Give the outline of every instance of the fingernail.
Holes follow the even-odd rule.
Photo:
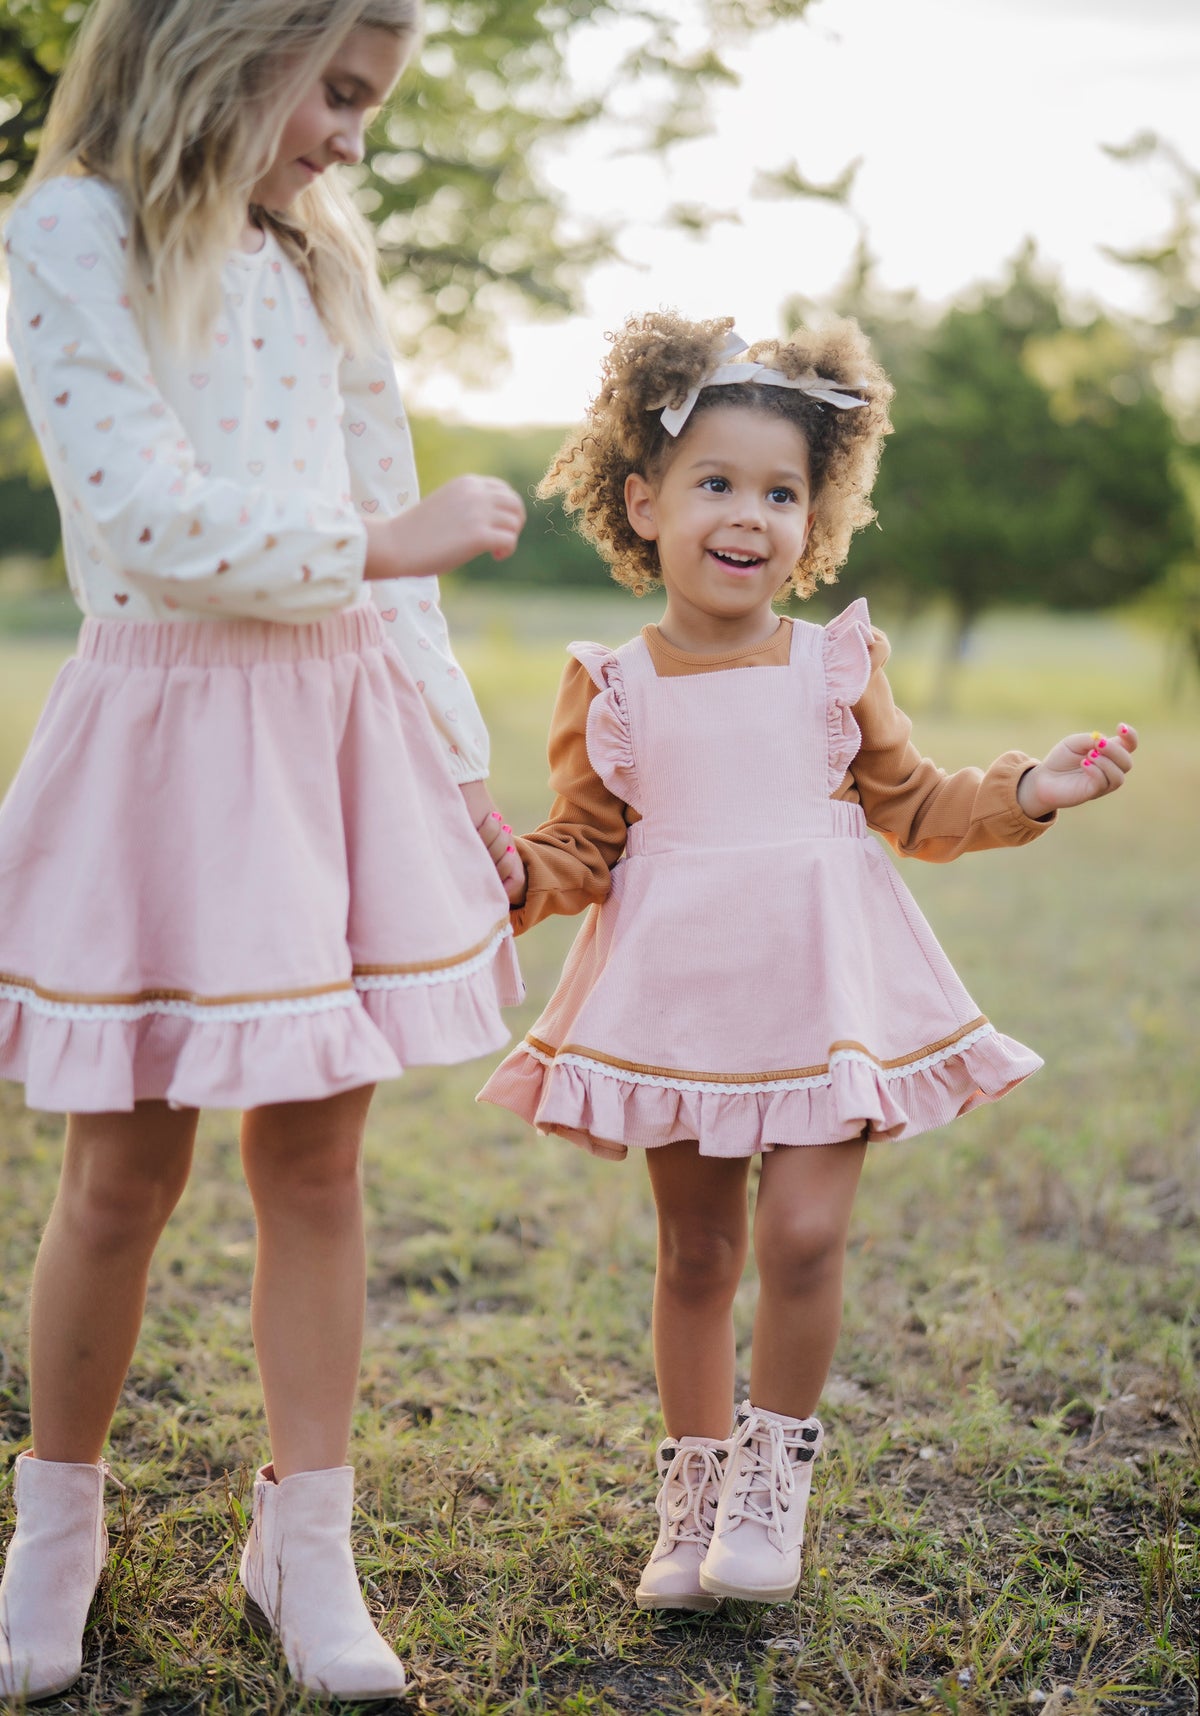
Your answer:
[[[514,850],[514,846],[510,845],[506,847],[506,853],[512,853]]]
[[[1099,737],[1097,749],[1101,749],[1105,748],[1108,742],[1105,737]]]
[[[501,813],[498,811],[494,811],[490,814],[493,820],[501,821]]]
[[[1091,760],[1090,756],[1082,759],[1081,766],[1085,768],[1092,766]]]
[[[512,833],[511,825],[503,824],[503,832],[508,833]]]
[[[1095,761],[1098,757],[1099,753],[1097,749],[1093,749],[1088,755],[1089,760]]]
[[[1123,736],[1127,736],[1130,730],[1126,724],[1122,723],[1119,727],[1119,733]]]

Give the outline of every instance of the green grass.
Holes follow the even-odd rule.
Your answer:
[[[1195,1022],[1199,1016],[1195,713],[1173,709],[1161,691],[1159,641],[1117,622],[1020,619],[988,625],[965,672],[957,719],[918,719],[919,742],[947,766],[1127,717],[1139,725],[1144,746],[1130,786],[1109,804],[1076,813],[1033,849],[904,871],[978,1002],[1004,1029],[1042,1051],[1048,1067],[1005,1102],[922,1139],[871,1151],[851,1237],[846,1325],[822,1411],[828,1431],[797,1604],[670,1623],[637,1612],[629,1597],[652,1538],[650,1452],[659,1428],[647,1336],[654,1224],[642,1166],[602,1164],[471,1101],[487,1067],[416,1071],[378,1094],[368,1140],[371,1305],[357,1443],[359,1560],[379,1619],[414,1672],[417,1707],[453,1715],[790,1716],[790,1712],[1192,1713],[1200,1555],[1194,1470],[1200,1444],[1196,1351],[1200,1219]],[[240,1621],[233,1554],[263,1436],[248,1332],[253,1226],[237,1166],[233,1116],[206,1115],[193,1181],[158,1253],[143,1339],[113,1432],[112,1460],[128,1490],[112,1504],[115,1550],[88,1635],[86,1677],[62,1708],[83,1712],[291,1712],[305,1708]],[[495,790],[516,824],[527,827],[545,808],[544,730],[567,637],[624,638],[649,612],[621,600],[574,602],[466,590],[455,597],[456,635],[495,732]],[[8,1460],[25,1444],[24,1312],[30,1265],[58,1169],[59,1121],[23,1111],[15,1087],[0,1087],[0,1440]],[[0,646],[0,776],[15,764],[63,645]],[[575,925],[555,921],[521,944],[531,1001],[511,1022],[525,1029],[553,983]],[[931,684],[931,635],[898,636],[896,686],[915,709]],[[754,1287],[748,1279],[737,1312],[748,1334]]]

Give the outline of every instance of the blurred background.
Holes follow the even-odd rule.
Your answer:
[[[817,619],[864,592],[896,649],[888,672],[922,747],[948,768],[1131,720],[1143,741],[1129,788],[1026,849],[943,867],[908,863],[904,875],[981,1007],[1048,1064],[1009,1099],[915,1143],[871,1150],[851,1237],[846,1325],[822,1409],[831,1438],[797,1616],[775,1611],[653,1631],[623,1600],[645,1552],[657,1410],[646,1329],[656,1239],[643,1171],[594,1161],[471,1101],[489,1068],[418,1069],[378,1093],[367,1144],[371,1277],[358,1467],[395,1527],[371,1571],[427,1692],[453,1716],[615,1716],[911,1709],[1007,1716],[1029,1709],[1193,1716],[1200,1553],[1200,1127],[1196,720],[1200,669],[1200,12],[1191,0],[432,0],[424,50],[374,131],[357,192],[377,225],[424,489],[467,469],[499,473],[529,497],[531,521],[512,560],[467,566],[444,583],[452,631],[493,733],[493,791],[518,828],[546,814],[545,732],[568,639],[620,643],[659,608],[619,590],[559,510],[529,493],[596,383],[606,330],[654,306],[732,317],[751,341],[833,310],[859,317],[899,390],[876,497],[880,526],[860,534],[840,582],[802,610]],[[261,1454],[246,1291],[254,1237],[238,1166],[235,1117],[207,1114],[197,1172],[159,1250],[142,1340],[113,1441],[142,1498],[98,1621],[106,1666],[88,1711],[192,1709],[199,1661],[216,1710],[279,1711],[225,1601],[230,1502]],[[0,351],[0,792],[18,762],[76,628],[46,476]],[[0,1461],[26,1444],[25,1286],[57,1171],[60,1126],[0,1085]],[[21,186],[82,0],[8,0],[0,17],[0,212]],[[519,1037],[554,984],[577,924],[557,918],[521,940],[530,1001],[509,1020]],[[752,1277],[735,1308],[744,1352],[753,1310]]]
[[[860,318],[897,380],[896,424],[877,490],[880,527],[859,539],[844,579],[892,625],[916,625],[929,664],[922,695],[952,701],[956,666],[985,635],[994,609],[1120,614],[1141,635],[1161,638],[1163,685],[1181,699],[1200,671],[1200,105],[1200,18],[1187,0],[982,0],[968,8],[946,0],[679,0],[670,6],[608,0],[434,0],[421,56],[375,129],[357,193],[378,229],[425,489],[467,468],[497,472],[528,496],[564,427],[582,413],[597,376],[606,328],[663,303],[695,315],[732,314],[745,338],[765,337],[831,309]],[[0,630],[30,634],[74,627],[59,560],[55,506],[8,367],[0,361]],[[26,177],[55,75],[86,4],[78,0],[11,0],[0,26],[0,213]],[[456,584],[488,588],[452,605],[500,624],[506,607],[526,622],[552,592],[606,592],[606,574],[554,504],[539,504],[515,558],[464,568]]]

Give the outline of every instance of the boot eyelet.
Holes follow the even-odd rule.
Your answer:
[[[806,1441],[811,1443],[817,1440],[819,1433],[817,1429],[812,1427],[805,1427],[801,1432],[802,1438]]]
[[[802,1448],[797,1450],[797,1460],[804,1462],[810,1462],[814,1457],[814,1451],[810,1448]]]

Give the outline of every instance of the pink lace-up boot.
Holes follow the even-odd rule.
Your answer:
[[[702,1588],[716,1596],[768,1603],[790,1600],[799,1582],[804,1525],[814,1461],[823,1444],[823,1429],[817,1418],[798,1419],[756,1408],[748,1401],[739,1409],[717,1508],[711,1544],[698,1574]]]
[[[104,1519],[105,1463],[87,1464],[47,1462],[24,1453],[17,1458],[14,1479],[17,1519],[0,1584],[0,1698],[42,1699],[67,1690],[82,1672],[82,1641],[90,1606],[107,1556],[108,1542]]]
[[[295,1474],[276,1482],[270,1465],[259,1472],[254,1485],[252,1528],[241,1559],[240,1576],[245,1589],[247,1619],[259,1630],[277,1635],[293,1679],[316,1699],[377,1700],[398,1696],[405,1688],[405,1673],[398,1659],[374,1627],[362,1597],[350,1547],[350,1532],[353,1503],[353,1469],[349,1466]]]
[[[662,1442],[655,1453],[660,1486],[655,1506],[661,1520],[658,1538],[635,1595],[639,1609],[680,1609],[710,1612],[718,1606],[719,1598],[708,1594],[700,1585],[699,1570],[710,1542],[724,1465],[731,1446],[730,1442],[690,1436]]]

